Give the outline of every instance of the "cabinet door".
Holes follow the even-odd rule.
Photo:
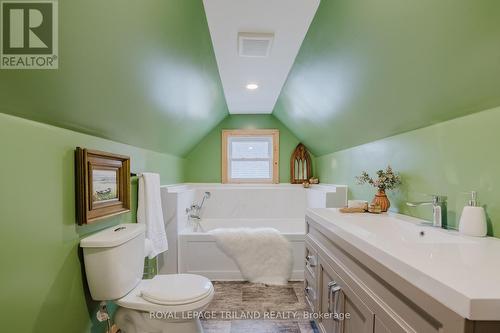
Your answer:
[[[377,316],[375,319],[374,333],[391,333],[391,332],[383,323]]]
[[[321,331],[324,333],[373,333],[374,329],[374,314],[345,283],[335,271],[331,267],[323,257],[319,256],[318,266],[319,282],[318,288],[320,297],[319,304],[319,312],[324,316],[317,321]],[[341,318],[345,315],[345,319]]]
[[[332,287],[331,283],[336,281],[336,279],[333,271],[319,256],[318,265],[318,288],[317,286],[318,294],[318,313],[320,316],[317,320],[318,327],[322,333],[340,333],[340,323],[332,318],[328,317],[334,309],[330,308],[333,306],[330,292]]]

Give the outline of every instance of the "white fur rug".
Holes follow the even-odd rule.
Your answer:
[[[291,276],[293,262],[291,245],[287,239],[277,230],[272,228],[219,228],[208,232],[215,237],[217,246],[227,255],[234,260],[244,278],[253,283],[260,283],[278,285],[285,285]]]

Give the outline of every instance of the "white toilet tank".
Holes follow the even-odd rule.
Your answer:
[[[103,230],[81,240],[80,245],[83,249],[85,270],[88,284],[92,298],[97,301],[106,300],[113,300],[121,298],[131,291],[142,279],[144,263],[144,254],[145,228],[143,224],[132,223],[130,224],[122,224]]]

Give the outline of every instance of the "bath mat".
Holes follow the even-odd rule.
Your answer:
[[[261,283],[275,285],[283,285],[287,283],[292,273],[292,248],[289,242],[278,230],[271,228],[220,228],[209,231],[210,234],[214,236],[217,246],[227,255],[234,260],[244,278],[253,283]]]

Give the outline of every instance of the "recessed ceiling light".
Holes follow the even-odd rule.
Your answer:
[[[254,83],[249,83],[251,84],[247,84],[246,87],[249,90],[254,90],[258,88],[259,87],[258,85]]]

